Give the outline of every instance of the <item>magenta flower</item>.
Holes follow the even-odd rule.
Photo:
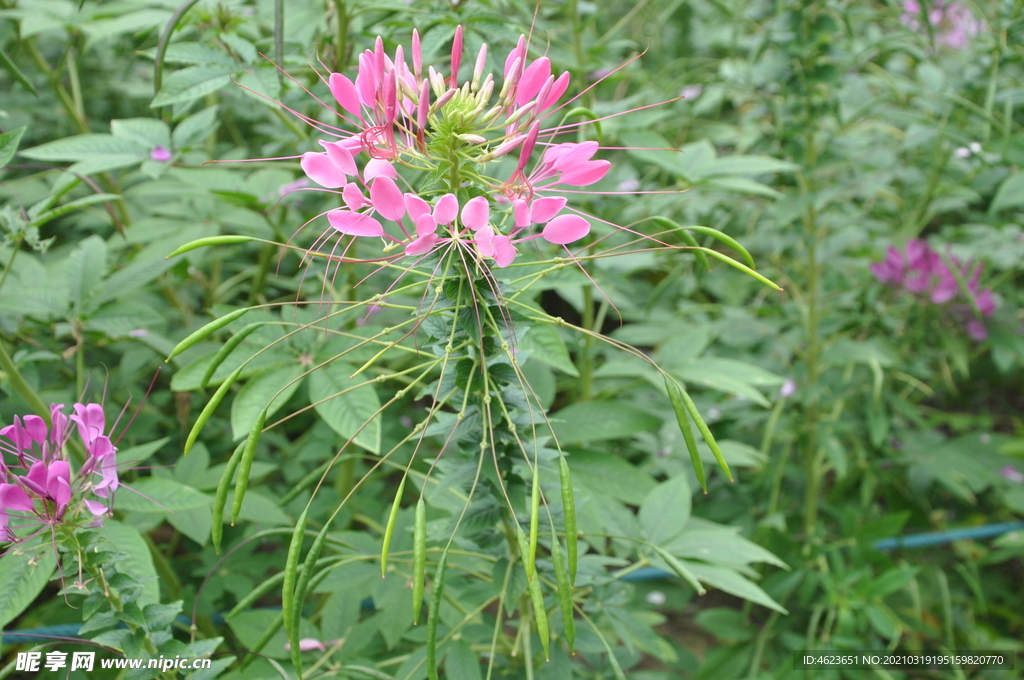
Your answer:
[[[1007,465],[1001,469],[1000,474],[1001,476],[1010,481],[1017,483],[1024,483],[1024,473],[1019,472],[1013,465]]]
[[[153,148],[150,153],[150,159],[157,162],[167,162],[171,160],[173,156],[170,150],[163,146],[158,145]]]
[[[902,251],[890,245],[883,261],[870,264],[869,268],[877,280],[915,295],[925,295],[932,304],[943,305],[962,297],[968,304],[957,305],[954,310],[962,316],[971,312],[968,296],[973,297],[974,304],[983,317],[991,316],[996,309],[992,289],[978,289],[982,267],[977,265],[969,275],[965,267],[952,257],[948,258],[957,269],[961,278],[967,279],[966,291],[961,290],[957,276],[938,253],[931,249],[924,240],[911,239]],[[980,342],[988,336],[983,323],[977,319],[970,319],[966,324],[966,330],[971,337]]]
[[[967,6],[959,2],[947,2],[943,0],[933,0],[927,13],[927,21],[935,38],[936,44],[956,50],[961,50],[969,46],[971,40],[979,36],[986,27],[985,22],[978,19]],[[905,0],[900,22],[909,29],[921,33],[929,32],[922,25],[922,9],[918,0]]]
[[[51,526],[72,519],[66,514],[78,499],[91,516],[96,517],[109,513],[111,495],[119,486],[116,465],[116,449],[104,432],[106,419],[100,404],[75,404],[74,406],[75,414],[69,417],[62,413],[63,405],[51,405],[51,426],[48,430],[42,417],[27,415],[0,430],[0,435],[10,443],[0,442],[0,541],[20,540],[9,525],[13,513],[35,525]],[[64,450],[71,433],[68,426],[73,421],[87,454],[86,461],[74,475]],[[90,493],[108,502],[86,498]]]

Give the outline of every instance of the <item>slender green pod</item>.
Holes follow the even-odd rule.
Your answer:
[[[710,430],[701,416],[693,401],[684,389],[681,388],[679,393],[684,402],[687,411],[694,421],[709,447],[713,453],[720,467],[730,480],[733,481],[733,477],[726,461]]]
[[[381,574],[383,579],[385,576],[387,559],[394,528],[400,507],[400,503],[403,493],[407,477],[403,476],[395,496],[387,522],[384,534],[381,555]]]
[[[554,564],[557,594],[563,621],[563,626],[566,640],[569,646],[570,655],[574,655],[575,632],[575,621],[574,617],[571,590],[565,563],[560,544],[556,533],[552,530],[551,541],[551,558]]]
[[[426,659],[427,671],[429,680],[438,680],[437,661],[437,631],[439,620],[439,612],[441,604],[443,591],[447,556],[447,550],[440,557],[434,579],[428,616],[426,636]]]
[[[664,379],[666,389],[686,446],[690,456],[692,465],[697,478],[705,494],[707,493],[706,477],[704,467],[697,448],[695,439],[686,409],[682,391],[676,382],[666,375]]]
[[[257,240],[252,237],[239,235],[221,235],[223,236],[207,237],[198,239],[185,244],[179,247],[168,255],[166,259],[169,259],[198,248],[214,245],[222,245],[242,243]]]
[[[232,508],[231,524],[234,525],[241,509],[243,500],[246,492],[251,469],[259,439],[266,420],[267,410],[265,409],[260,414],[248,434],[240,461]]]
[[[528,582],[528,589],[533,606],[537,632],[540,638],[546,661],[550,661],[549,646],[549,627],[539,578],[535,578]]]
[[[736,268],[763,283],[779,291],[783,291],[783,288],[759,273],[752,268],[745,265],[724,254],[709,248],[702,247],[698,249]]]
[[[617,659],[614,654],[609,648],[608,655],[609,662],[612,667],[613,673],[616,680],[627,680],[627,679]]]
[[[258,328],[266,324],[263,322],[255,322],[245,326],[232,336],[217,353],[207,368],[200,382],[200,387],[205,388],[217,369],[223,362],[245,338]]]
[[[299,648],[299,619],[295,615],[295,589],[297,578],[298,565],[307,521],[308,508],[299,517],[292,535],[287,556],[282,585],[282,608],[284,619],[284,624],[287,637],[292,646],[292,659],[295,664],[296,672],[301,675],[301,652]]]
[[[700,583],[696,576],[686,567],[684,563],[660,547],[653,546],[655,550],[659,555],[679,577],[688,582],[696,591],[698,595],[703,595],[706,591]]]
[[[578,551],[578,538],[574,495],[569,467],[564,456],[559,456],[559,469],[561,492],[563,507],[569,578],[570,588],[574,588],[577,573]]]
[[[730,236],[716,229],[704,226],[687,226],[682,229],[693,231],[710,236],[714,238],[740,254],[742,257],[751,268],[755,267],[755,263],[751,254],[737,241]]]
[[[540,491],[539,481],[540,473],[539,459],[534,463],[531,497],[530,533],[529,537],[528,556],[524,556],[530,565],[535,565],[539,528],[539,513]],[[536,571],[535,566],[531,568],[531,572],[535,575]]]
[[[220,555],[220,548],[223,532],[223,516],[226,499],[231,480],[239,464],[245,442],[241,442],[236,448],[229,459],[218,485],[214,499],[211,532],[211,538],[216,553]]]
[[[672,220],[663,216],[655,216],[650,220],[659,226],[667,230],[675,231],[682,240],[689,246],[693,248],[701,247],[694,237],[685,229]],[[706,270],[710,270],[710,265],[705,254],[699,250],[695,250],[694,254],[700,265]]]
[[[221,328],[236,320],[248,312],[250,308],[243,308],[231,312],[205,325],[185,338],[175,346],[165,361],[166,362],[194,345],[200,341],[205,339]]]
[[[194,444],[200,432],[240,374],[244,365],[236,369],[218,388],[209,401],[200,413],[187,438],[183,450],[183,455],[187,455]]]
[[[423,600],[426,562],[426,515],[425,504],[422,497],[418,501],[415,509],[414,528],[414,541],[413,556],[414,560],[413,571],[413,625],[418,625]]]
[[[321,530],[316,537],[308,553],[298,576],[295,592],[295,599],[293,615],[293,621],[298,622],[301,618],[301,609],[323,547],[328,532],[329,522]]]
[[[522,529],[517,522],[516,527],[516,537],[521,559],[523,565],[524,571],[528,581],[534,581],[534,563],[528,559],[529,551],[528,539]]]

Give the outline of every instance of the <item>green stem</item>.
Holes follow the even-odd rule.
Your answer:
[[[27,402],[31,409],[44,419],[49,427],[51,424],[50,412],[41,399],[22,377],[16,366],[7,353],[2,344],[0,344],[0,368],[6,375],[13,390]]]
[[[336,12],[335,59],[335,66],[336,72],[342,73],[346,65],[347,35],[350,19],[348,15],[346,5],[344,0],[334,0]]]
[[[586,401],[591,399],[593,363],[592,353],[593,347],[593,337],[589,334],[585,334],[582,339],[580,354],[580,401]],[[593,304],[593,288],[588,285],[583,288],[583,299],[582,324],[585,329],[593,330],[594,321]]]
[[[1,291],[9,275],[16,257],[20,249],[20,246],[22,242],[22,235],[18,234],[14,239],[12,255],[8,261],[2,276],[0,276],[0,289]]]

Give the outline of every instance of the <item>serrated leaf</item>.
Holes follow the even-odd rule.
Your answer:
[[[311,374],[309,382],[309,397],[312,404],[328,399],[315,407],[316,411],[335,432],[347,440],[352,437],[365,422],[370,421],[354,439],[356,444],[374,453],[380,453],[380,447],[382,430],[380,416],[375,414],[380,407],[380,401],[372,383],[355,389],[351,388],[365,381],[363,377],[349,378],[355,369],[339,362],[335,362]],[[350,389],[343,395],[337,393]]]
[[[230,82],[230,73],[235,69],[227,66],[193,66],[174,72],[164,80],[160,91],[150,104],[151,108],[169,105],[193,100],[215,91]]]
[[[52,548],[48,544],[48,536],[46,544],[37,539],[19,547],[18,551],[10,550],[0,558],[0,629],[21,614],[35,599],[47,584],[56,566]]]
[[[685,475],[677,475],[653,488],[644,498],[639,511],[639,520],[646,539],[655,545],[664,546],[682,533],[689,519],[691,510],[691,493]]]

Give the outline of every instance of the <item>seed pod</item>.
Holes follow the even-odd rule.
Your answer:
[[[256,322],[247,325],[241,329],[227,341],[217,353],[207,368],[200,382],[200,387],[205,389],[209,381],[217,369],[242,341],[248,337],[253,331],[262,326],[266,322]]]
[[[569,577],[570,588],[574,588],[577,573],[578,547],[576,515],[572,482],[569,468],[564,456],[559,456],[559,470],[562,502],[563,506]]]
[[[307,520],[308,508],[300,516],[297,521],[292,535],[286,560],[282,585],[282,609],[287,637],[292,646],[292,655],[294,664],[297,671],[301,670],[301,653],[299,649],[299,620],[295,615],[295,589],[297,577],[298,564]]]
[[[400,503],[404,489],[406,478],[403,476],[395,496],[386,526],[383,539],[381,558],[381,574],[383,579],[385,576],[387,559],[394,528],[400,507]]]
[[[178,343],[168,356],[165,361],[168,361],[182,352],[188,349],[200,341],[208,337],[221,328],[236,320],[249,311],[249,308],[243,308],[231,312],[205,325]]]
[[[226,497],[231,480],[239,463],[245,442],[241,442],[236,448],[229,459],[218,485],[214,499],[211,532],[211,537],[216,553],[220,555],[220,548],[223,532],[223,513],[226,502]]]
[[[293,621],[299,622],[301,618],[301,609],[311,581],[316,564],[319,559],[328,532],[329,522],[321,530],[316,537],[306,557],[302,571],[298,578],[298,582],[295,589],[295,600],[293,614]]]
[[[685,443],[697,478],[705,494],[707,490],[706,478],[703,463],[699,455],[689,418],[685,406],[685,402],[681,389],[676,382],[666,375],[664,379],[666,389]]]
[[[540,491],[539,486],[540,468],[538,459],[534,465],[531,496],[530,534],[529,539],[528,556],[523,557],[531,566],[535,565],[537,544],[538,540]],[[536,571],[534,566],[530,571],[535,575]]]
[[[207,237],[195,240],[181,246],[168,255],[167,254],[166,260],[198,248],[213,245],[219,245],[241,243],[257,240],[251,237],[239,235],[225,235],[221,236]]]
[[[698,248],[699,244],[691,234],[671,219],[661,216],[657,216],[650,219],[658,226],[667,230],[675,231],[682,240],[689,246],[694,248]],[[701,266],[705,271],[710,269],[709,263],[705,254],[699,250],[692,251]]]
[[[266,408],[260,414],[251,428],[246,440],[240,463],[238,477],[236,483],[232,509],[231,524],[234,525],[241,509],[243,500],[245,495],[257,445],[267,416]]]
[[[550,661],[549,646],[549,627],[539,578],[535,578],[531,581],[528,581],[528,588],[533,606],[537,632],[540,638],[546,661]]]
[[[218,388],[201,412],[187,438],[183,450],[183,455],[187,455],[189,451],[194,444],[200,432],[241,372],[244,364],[236,369]]]
[[[522,529],[517,522],[516,527],[516,538],[520,554],[520,558],[523,565],[524,571],[528,581],[534,580],[534,563],[528,560],[529,550],[528,541],[526,536]]]
[[[444,585],[447,550],[441,556],[437,566],[437,570],[435,574],[428,617],[426,637],[426,661],[429,680],[438,680],[436,643],[439,618],[439,613]]]
[[[418,501],[415,511],[414,528],[414,551],[413,586],[413,625],[418,625],[423,598],[425,584],[426,546],[426,514],[424,502],[422,496]]]
[[[554,564],[557,592],[566,640],[569,646],[570,655],[574,655],[575,629],[575,624],[571,592],[566,567],[557,535],[552,530],[551,558]]]
[[[688,582],[694,588],[698,595],[702,595],[707,592],[700,583],[696,576],[686,567],[684,563],[668,552],[658,546],[653,546],[655,550],[659,555],[679,577]]]
[[[680,389],[680,395],[684,402],[687,411],[694,421],[709,447],[713,453],[720,467],[731,482],[733,479],[728,464],[725,460],[723,455],[715,440],[713,435],[700,414],[691,398],[684,389]]]

